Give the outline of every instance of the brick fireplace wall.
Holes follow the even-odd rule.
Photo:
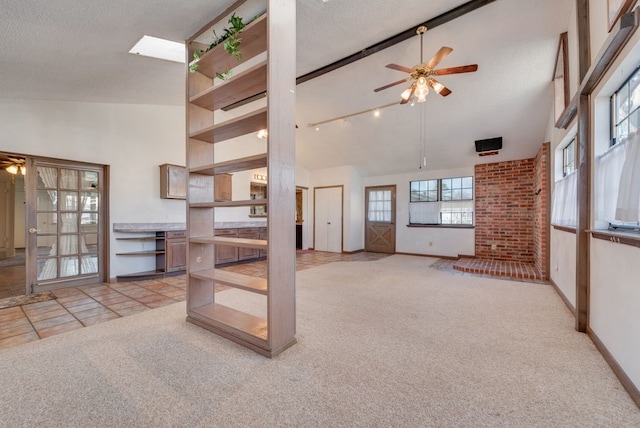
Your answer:
[[[484,259],[519,262],[533,264],[542,274],[544,278],[548,278],[549,218],[548,210],[549,184],[548,180],[549,166],[549,143],[544,143],[535,158],[522,160],[475,165],[475,257]]]
[[[475,256],[479,258],[507,261],[514,261],[534,264],[534,191],[532,190],[534,181],[534,159],[521,160],[475,165],[475,210],[476,214],[475,229]]]

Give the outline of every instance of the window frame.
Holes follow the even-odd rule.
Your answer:
[[[637,76],[640,78],[640,66],[637,66],[634,70],[625,80],[613,93],[610,97],[610,142],[609,146],[611,147],[619,142],[618,133],[618,125],[627,120],[627,126],[634,112],[640,115],[640,103],[621,120],[618,117],[618,109],[617,105],[619,94],[623,89],[627,90],[628,99],[631,100],[630,82]],[[635,89],[640,91],[640,83]],[[628,131],[626,135],[630,134]]]
[[[438,207],[438,223],[412,223],[410,218],[409,226],[427,226],[460,227],[473,227],[475,224],[475,199],[474,178],[471,174],[467,176],[450,177],[434,179],[413,180],[409,181],[409,204],[420,203],[441,203],[473,202],[473,207],[470,213],[471,221],[463,223],[462,220],[468,212],[459,211],[461,223],[445,222],[443,214],[448,214],[452,218],[456,212],[450,211],[443,213],[442,207]],[[421,183],[424,182],[437,182],[437,195],[436,200],[422,200],[414,199],[413,188],[415,183]],[[471,194],[471,198],[462,198],[466,190],[470,190]],[[443,198],[443,192],[451,192],[447,200]],[[459,191],[460,198],[453,198],[454,191]],[[465,179],[471,179],[470,186],[465,186]],[[454,186],[454,180],[460,180],[460,186]],[[450,182],[449,188],[445,189],[444,181]],[[427,186],[426,192],[430,192],[430,187]],[[421,191],[422,186],[419,186],[419,191]]]
[[[562,176],[565,177],[572,173],[576,170],[575,161],[576,163],[576,136],[570,140],[570,141],[562,150]],[[568,150],[571,146],[573,153],[573,157],[571,162],[568,162],[567,159],[569,151]]]

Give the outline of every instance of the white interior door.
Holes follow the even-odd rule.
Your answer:
[[[315,202],[314,207],[314,228],[315,232],[314,241],[314,247],[316,251],[342,252],[342,235],[343,187],[336,187],[314,188],[314,198]]]

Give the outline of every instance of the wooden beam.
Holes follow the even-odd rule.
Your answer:
[[[346,57],[296,78],[296,85],[303,83],[357,61],[410,38],[416,35],[416,31],[419,26],[424,25],[429,29],[435,28],[478,9],[495,1],[496,0],[472,0],[457,7],[439,15],[421,24],[415,26]],[[266,93],[261,93],[226,107],[222,110],[228,111],[264,97]]]
[[[640,21],[640,8],[636,8],[635,11],[625,14],[619,19],[616,25],[611,32],[603,47],[597,55],[597,59],[589,69],[581,83],[579,93],[587,95],[592,92],[613,63],[624,46],[637,29]]]
[[[591,201],[590,191],[591,187],[591,166],[592,162],[591,145],[591,128],[590,95],[579,95],[578,107],[577,157],[578,161],[577,171],[577,210],[576,241],[576,312],[575,329],[580,332],[586,332],[589,322],[590,266],[590,241]]]
[[[297,78],[296,83],[300,84],[359,60],[406,40],[416,35],[416,31],[418,27],[424,25],[430,30],[469,13],[495,1],[496,0],[472,0],[461,5],[423,23],[417,25],[391,37],[359,51],[353,54]]]
[[[579,73],[579,80],[582,82],[589,68],[591,59],[590,56],[590,42],[589,19],[589,0],[576,0],[577,13],[576,16],[577,22]]]

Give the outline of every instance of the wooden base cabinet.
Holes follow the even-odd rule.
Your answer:
[[[166,272],[173,272],[184,271],[186,268],[186,231],[166,231],[165,253],[165,268]]]
[[[243,261],[256,259],[260,257],[260,251],[258,248],[250,247],[238,247],[238,260]],[[244,228],[239,230],[238,235],[239,238],[247,239],[256,240],[260,239],[259,228]]]
[[[187,320],[268,357],[275,356],[295,343],[295,230],[291,227],[292,215],[295,211],[295,102],[296,1],[265,0],[252,3],[252,8],[264,7],[265,14],[253,12],[243,20],[246,24],[241,35],[241,59],[230,56],[220,44],[205,52],[198,52],[198,59],[187,68],[187,134],[186,143],[188,181],[187,204],[188,255]],[[215,220],[219,212],[240,207],[248,209],[257,206],[267,206],[267,230],[253,229],[235,233],[216,229]],[[231,173],[268,168],[267,199],[255,200],[238,200],[230,193]],[[213,25],[227,21],[246,1],[238,0],[185,42],[188,58],[193,58],[193,54],[210,44]],[[222,261],[251,259],[262,254],[267,256],[267,278],[261,278],[215,268]],[[246,155],[246,147],[238,137],[254,134],[263,129],[269,129],[265,152]],[[263,93],[267,94],[266,107],[257,107],[251,103],[244,106],[243,113],[230,119],[228,114],[220,114],[221,109]],[[217,301],[215,290],[217,284],[233,288],[238,295],[236,299],[225,300],[224,305]],[[245,312],[243,302],[250,297],[265,306],[255,313]],[[224,159],[216,159],[215,145],[224,141]],[[214,78],[232,69],[231,77],[223,81]],[[229,160],[235,146],[244,156]],[[240,66],[253,59],[250,66]],[[204,15],[197,20],[207,20]]]

